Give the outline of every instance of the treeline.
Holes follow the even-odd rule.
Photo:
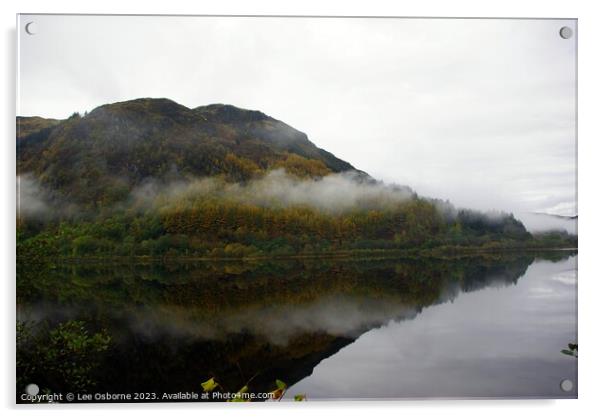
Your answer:
[[[527,232],[522,224],[511,215],[492,216],[473,211],[461,210],[453,214],[442,212],[429,200],[417,198],[398,203],[381,210],[353,210],[335,213],[306,206],[276,207],[264,207],[239,201],[209,198],[196,200],[194,205],[175,202],[160,209],[150,209],[143,213],[125,210],[96,218],[58,221],[39,223],[24,221],[19,224],[17,239],[18,255],[34,262],[38,258],[58,256],[67,257],[106,256],[148,256],[153,257],[176,256],[221,258],[268,257],[332,253],[344,251],[363,251],[450,248],[508,248],[566,246],[576,246],[575,238],[559,232],[536,236]]]

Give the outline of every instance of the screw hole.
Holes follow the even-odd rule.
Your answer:
[[[35,35],[37,32],[37,25],[34,23],[36,22],[30,22],[25,25],[25,32],[30,35]]]
[[[562,39],[567,39],[571,38],[573,34],[573,30],[569,27],[567,26],[565,26],[560,29],[559,33]]]
[[[560,382],[560,388],[565,392],[570,392],[572,391],[574,386],[573,382],[569,379],[565,379]]]

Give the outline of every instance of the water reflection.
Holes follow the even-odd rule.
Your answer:
[[[90,391],[132,392],[149,391],[163,392],[200,391],[200,382],[213,375],[228,388],[236,388],[256,374],[250,390],[258,392],[272,390],[275,378],[297,385],[289,393],[306,392],[309,398],[412,397],[439,396],[557,396],[556,390],[542,391],[562,371],[565,379],[577,365],[575,360],[558,353],[575,335],[565,330],[574,326],[574,259],[562,252],[536,256],[521,254],[445,260],[295,260],[255,263],[198,263],[147,265],[71,265],[45,272],[37,271],[18,275],[18,320],[54,325],[73,319],[83,320],[92,332],[105,328],[112,337],[111,348],[100,357],[101,367],[92,372]],[[56,392],[71,389],[70,382],[45,382],[42,369],[32,378]],[[535,382],[527,376],[535,362],[542,377]],[[515,368],[517,382],[487,376],[510,375]],[[470,384],[458,384],[457,379],[473,381],[476,392]],[[542,261],[542,257],[561,262]]]
[[[501,289],[488,288],[475,293],[461,295],[451,303],[426,308],[415,321],[391,322],[385,327],[367,332],[352,344],[318,365],[311,376],[298,383],[291,391],[305,392],[328,398],[447,397],[511,397],[515,398],[576,397],[576,387],[568,393],[560,389],[560,382],[565,378],[577,383],[577,361],[569,356],[559,355],[559,351],[566,348],[567,342],[576,341],[576,257],[556,263],[539,261],[532,264],[522,278],[513,286]]]

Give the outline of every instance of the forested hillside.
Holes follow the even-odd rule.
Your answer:
[[[384,184],[313,144],[305,134],[260,112],[241,109],[228,105],[211,105],[190,109],[167,99],[139,99],[126,102],[103,105],[84,115],[75,114],[63,121],[21,117],[17,119],[17,164],[19,180],[18,253],[29,260],[60,256],[65,257],[107,256],[198,257],[226,258],[371,253],[382,251],[420,251],[563,246],[576,246],[576,238],[557,233],[534,237],[510,214],[488,214],[454,208],[450,203],[419,197],[409,187]]]
[[[77,114],[55,125],[39,123],[39,118],[19,118],[17,132],[28,132],[18,143],[18,173],[32,173],[42,186],[52,191],[54,199],[66,199],[85,208],[104,207],[126,198],[133,187],[150,178],[171,181],[221,175],[231,182],[248,180],[271,168],[283,167],[298,176],[323,176],[330,173],[353,170],[352,166],[310,143],[306,135],[260,112],[244,110],[228,105],[212,105],[190,109],[166,99],[140,99],[101,106],[84,116]],[[36,131],[31,128],[34,120],[43,128]]]

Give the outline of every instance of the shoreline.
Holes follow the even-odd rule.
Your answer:
[[[89,264],[110,262],[116,264],[126,263],[131,264],[178,263],[201,262],[256,262],[298,260],[358,260],[399,259],[437,259],[442,260],[466,258],[473,258],[487,256],[500,256],[520,253],[567,252],[573,252],[578,253],[578,247],[532,247],[528,248],[482,248],[446,249],[384,250],[352,250],[324,253],[280,255],[276,256],[271,255],[244,257],[214,257],[181,255],[175,256],[114,256],[58,257],[54,259],[57,263],[76,264]],[[19,261],[17,256],[17,265]]]

